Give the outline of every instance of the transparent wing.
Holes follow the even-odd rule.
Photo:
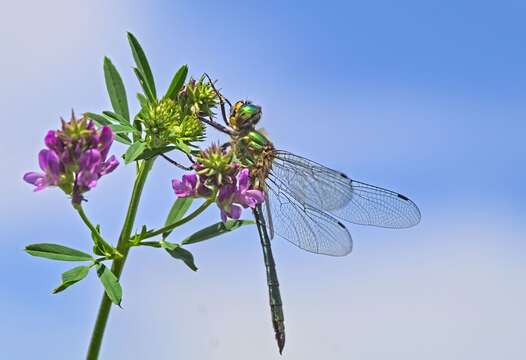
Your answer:
[[[307,159],[282,150],[277,150],[269,178],[274,182],[288,188],[295,198],[302,202],[326,211],[335,216],[349,222],[358,224],[392,228],[405,228],[413,226],[419,223],[421,216],[419,209],[412,201],[405,196],[395,192],[351,179],[344,174]]]
[[[343,256],[349,254],[352,250],[352,239],[350,234],[344,225],[335,218],[326,213],[307,204],[302,203],[294,198],[293,194],[289,192],[287,188],[269,179],[267,182],[267,200],[264,207],[263,214],[269,235],[272,237],[274,233],[284,238],[295,245],[307,251],[315,253],[336,256]]]
[[[263,203],[262,206],[263,212],[262,216],[264,217],[268,235],[271,240],[273,239],[275,235],[273,223],[273,219],[271,211],[270,200],[271,202],[270,196],[267,191],[266,195],[266,199]]]

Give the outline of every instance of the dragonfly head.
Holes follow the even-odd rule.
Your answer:
[[[262,114],[262,110],[260,106],[256,105],[249,101],[237,101],[231,109],[231,113],[229,119],[229,125],[234,129],[239,131],[244,130],[249,130],[253,129],[260,119]]]

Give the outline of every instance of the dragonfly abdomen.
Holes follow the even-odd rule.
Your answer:
[[[269,236],[268,236],[260,204],[254,210],[254,214],[260,237],[266,270],[267,279],[267,283],[269,291],[269,298],[273,327],[280,354],[282,353],[285,343],[285,330],[283,309],[275,263],[272,252]]]

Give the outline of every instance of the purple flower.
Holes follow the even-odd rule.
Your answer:
[[[45,172],[43,173],[31,172],[26,173],[23,178],[25,181],[35,186],[34,191],[39,191],[49,186],[54,186],[58,185],[61,169],[60,161],[59,160],[59,156],[52,150],[42,149],[39,154],[39,164],[40,168]]]
[[[234,203],[234,199],[236,195],[236,186],[232,184],[228,184],[221,187],[217,197],[216,202],[221,212],[221,221],[226,222],[227,218],[238,219],[241,217],[242,208],[240,205]]]
[[[250,182],[249,169],[245,168],[239,172],[237,178],[237,182],[238,188],[233,201],[241,205],[245,208],[255,208],[256,205],[265,202],[265,196],[263,192],[259,190],[249,188]]]
[[[194,164],[195,173],[184,175],[181,180],[176,179],[172,180],[172,186],[175,192],[178,197],[192,197],[196,198],[200,197],[209,198],[216,195],[215,201],[221,212],[221,221],[226,222],[228,218],[235,219],[239,219],[241,215],[243,208],[254,208],[259,204],[265,202],[265,196],[263,191],[257,189],[251,188],[251,182],[249,169],[240,167],[239,163],[231,163],[228,168],[235,172],[226,176],[218,177],[213,173],[206,175],[209,168],[201,163]]]
[[[235,179],[236,180],[235,184],[228,184],[221,187],[216,201],[221,211],[221,218],[224,223],[228,219],[226,218],[239,219],[243,208],[255,208],[256,205],[264,202],[265,196],[262,191],[255,189],[251,189],[249,169],[245,168],[240,170]]]
[[[192,197],[196,195],[197,183],[198,182],[197,175],[195,173],[191,174],[182,176],[182,180],[174,179],[172,181],[172,186],[175,192],[178,197]]]
[[[100,131],[95,128],[94,123],[85,117],[78,119],[73,115],[69,122],[62,121],[62,130],[49,130],[44,139],[47,149],[42,150],[39,154],[39,164],[44,173],[29,172],[24,175],[23,180],[35,186],[35,192],[50,186],[57,186],[72,197],[74,203],[79,203],[83,198],[82,194],[95,187],[100,177],[112,172],[119,164],[114,155],[106,159],[114,137],[112,129],[104,125]]]

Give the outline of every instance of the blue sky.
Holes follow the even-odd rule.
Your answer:
[[[522,306],[526,301],[525,184],[526,51],[524,47],[526,6],[522,1],[482,2],[406,1],[334,2],[181,2],[95,1],[72,2],[53,0],[44,4],[24,1],[6,3],[0,17],[0,76],[0,102],[4,119],[1,210],[3,249],[0,256],[2,325],[0,331],[3,353],[18,359],[76,359],[84,356],[102,290],[94,275],[60,295],[49,294],[70,265],[28,257],[20,250],[30,242],[56,242],[87,250],[91,240],[64,196],[55,189],[36,194],[20,180],[23,173],[37,168],[37,154],[47,129],[58,127],[59,116],[67,116],[72,107],[79,112],[109,109],[102,71],[102,57],[108,54],[123,75],[129,95],[137,91],[125,31],[134,31],[147,52],[160,88],[166,88],[176,68],[187,62],[194,77],[205,71],[217,79],[229,99],[249,98],[264,106],[262,124],[276,145],[348,173],[352,177],[402,192],[416,201],[424,217],[417,228],[399,231],[349,226],[356,244],[351,256],[336,259],[308,254],[278,238],[273,244],[284,297],[287,332],[286,359],[467,359],[524,358],[522,335],[526,316]],[[255,229],[247,228],[225,237],[191,247],[200,270],[195,274],[160,251],[138,249],[132,253],[123,276],[124,310],[113,309],[103,348],[101,359],[180,359],[278,359],[269,316],[263,264]],[[110,237],[118,234],[132,182],[133,168],[122,166],[90,193],[86,210]],[[159,162],[147,184],[137,223],[160,224],[174,198],[169,180],[181,174],[172,167]],[[218,220],[218,210],[210,209],[200,220],[183,228],[173,240]],[[123,153],[121,145],[113,147],[116,154]]]

